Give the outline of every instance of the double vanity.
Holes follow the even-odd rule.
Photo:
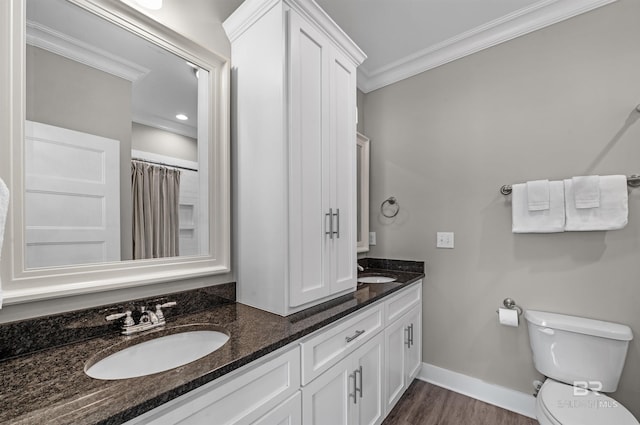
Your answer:
[[[424,276],[422,263],[405,262],[389,263],[369,259],[366,276],[394,275],[396,282],[363,284],[354,292],[295,314],[284,317],[235,302],[235,284],[226,284],[165,296],[162,300],[176,300],[176,306],[165,311],[167,325],[131,336],[120,335],[120,323],[105,322],[105,316],[132,307],[128,305],[117,305],[0,325],[4,361],[0,365],[4,385],[0,392],[0,423],[23,424],[176,424],[200,424],[207,417],[215,417],[214,423],[266,424],[279,422],[277,417],[293,417],[294,423],[323,424],[380,423],[417,373],[420,363],[421,283]],[[220,332],[229,338],[218,349],[194,361],[163,372],[125,379],[96,379],[88,376],[85,370],[111,354],[147,341],[160,341],[168,336],[204,331]],[[150,364],[156,354],[148,354]],[[396,266],[394,270],[376,268]],[[157,348],[166,353],[167,347]]]

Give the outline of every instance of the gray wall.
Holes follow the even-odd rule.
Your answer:
[[[26,88],[26,117],[30,120],[118,140],[120,151],[120,197],[121,259],[132,259],[132,216],[130,172],[131,148],[131,97],[132,87],[130,82],[96,69],[36,47],[28,46],[26,58],[27,69]]]
[[[159,11],[140,10],[163,24],[203,45],[210,50],[226,57],[230,57],[230,44],[220,23],[243,1],[239,0],[230,0],[222,2],[212,2],[208,0],[182,0],[178,1],[165,1],[164,7]],[[136,288],[111,291],[103,293],[62,298],[48,301],[14,305],[4,305],[0,311],[0,323],[40,316],[128,300],[141,297],[150,297],[160,294],[234,281],[233,273],[227,273],[210,277],[177,281],[153,285],[146,285]],[[0,81],[5,81],[7,77],[3,66],[0,70]],[[5,104],[1,103],[0,109],[6,110]],[[8,246],[9,241],[5,238],[4,246]]]
[[[134,122],[132,125],[132,140],[131,145],[132,149],[144,151],[176,158],[197,162],[197,140],[192,138],[167,131]]]
[[[587,174],[640,174],[640,115],[633,110],[640,101],[640,24],[640,1],[623,0],[367,94],[364,99],[365,133],[371,140],[371,229],[377,232],[377,243],[368,256],[427,261],[427,276],[424,286],[423,335],[423,361],[530,394],[532,380],[539,377],[532,365],[526,326],[510,328],[497,325],[496,309],[505,297],[512,297],[525,309],[549,310],[629,324],[637,338],[631,343],[624,374],[616,398],[640,416],[640,189],[630,190],[628,227],[620,231],[525,235],[512,235],[510,199],[499,194],[499,186],[541,178],[558,179]],[[396,196],[402,209],[395,220],[382,219],[377,206],[390,195]],[[455,231],[455,250],[435,249],[436,231]]]

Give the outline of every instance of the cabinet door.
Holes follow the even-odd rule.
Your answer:
[[[411,339],[411,344],[406,349],[406,363],[407,387],[417,375],[421,366],[421,350],[422,346],[421,341],[421,306],[415,306],[408,315],[406,321],[410,331]]]
[[[383,382],[382,367],[384,363],[384,334],[381,332],[344,359],[303,388],[303,424],[308,425],[377,425],[384,419],[383,396]]]
[[[421,362],[421,305],[416,305],[406,314],[385,328],[385,347],[386,351],[385,366],[385,400],[387,412],[391,410],[420,370]]]
[[[356,145],[352,142],[356,136],[356,68],[335,48],[331,51],[330,62],[330,122],[331,126],[330,135],[330,151],[332,160],[327,164],[331,169],[329,175],[331,191],[331,203],[334,209],[333,226],[337,233],[329,241],[333,245],[332,266],[332,293],[340,292],[356,287],[356,263],[357,259],[356,234],[356,204],[357,200],[356,185]]]
[[[329,79],[329,58],[330,42],[325,36],[293,12],[289,12],[289,137],[289,259],[290,306],[297,306],[330,295],[330,271],[329,254],[331,247],[324,241],[330,237],[324,233],[329,230],[331,217],[328,212],[331,207],[330,193],[327,186],[327,172],[325,164],[331,162],[328,142],[329,132],[328,107]]]
[[[299,390],[296,394],[289,399],[273,409],[261,418],[251,424],[252,425],[298,425],[302,423],[301,412],[301,395]]]
[[[357,403],[351,407],[357,410],[354,423],[361,425],[375,425],[381,423],[384,418],[383,397],[383,377],[382,370],[384,363],[384,334],[380,333],[354,353],[355,359],[355,370],[359,371],[356,375],[357,393]]]
[[[407,386],[406,378],[405,353],[408,342],[408,326],[403,317],[388,325],[385,331],[385,347],[386,351],[385,364],[385,397],[386,411],[390,412],[401,396]]]
[[[308,425],[351,425],[350,416],[350,403],[353,403],[355,390],[351,357],[347,357],[306,386],[302,388],[303,410],[303,424]]]

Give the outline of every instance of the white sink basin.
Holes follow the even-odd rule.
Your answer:
[[[365,276],[357,278],[358,282],[365,283],[386,283],[393,282],[397,280],[395,277],[383,276]]]
[[[108,356],[85,368],[85,373],[91,377],[98,379],[109,380],[123,379],[144,376],[172,369],[186,364],[208,355],[223,346],[230,337],[225,333],[211,330],[198,330],[172,334],[156,338],[127,347]]]

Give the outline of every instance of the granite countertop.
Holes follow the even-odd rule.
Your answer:
[[[393,273],[399,280],[385,284],[365,284],[350,294],[286,317],[280,316],[235,302],[227,302],[195,312],[182,314],[172,317],[172,309],[166,312],[168,322],[164,329],[159,329],[128,337],[111,333],[15,356],[0,362],[0,372],[3,384],[0,390],[0,423],[21,424],[120,424],[282,347],[388,295],[424,277],[423,273],[395,270],[367,269],[367,273]],[[90,378],[84,372],[85,363],[103,350],[107,350],[115,344],[132,343],[171,332],[173,328],[198,324],[223,327],[229,334],[230,340],[217,351],[186,365],[167,371],[143,377],[109,381]]]

